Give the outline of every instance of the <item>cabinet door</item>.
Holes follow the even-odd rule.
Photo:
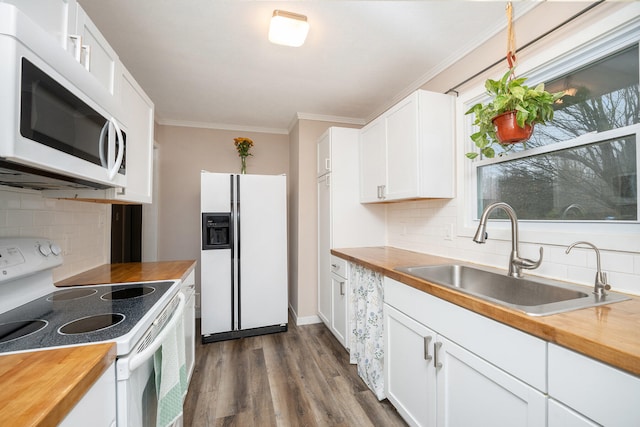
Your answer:
[[[320,139],[317,144],[317,176],[319,177],[331,171],[331,130],[328,130]]]
[[[436,426],[436,371],[433,365],[433,356],[432,351],[436,336],[433,331],[405,315],[387,304],[384,304],[385,346],[385,394],[407,423],[412,426]]]
[[[360,159],[360,201],[364,203],[383,201],[386,190],[386,129],[384,117],[374,121],[361,130],[359,143]]]
[[[332,273],[331,281],[332,295],[332,305],[331,328],[338,341],[345,347],[347,347],[347,306],[348,284],[346,279]]]
[[[87,69],[112,95],[116,94],[116,70],[118,62],[118,58],[116,53],[83,9],[77,4],[76,15],[76,35],[80,37],[76,42],[81,44],[79,45],[70,44],[70,48],[75,50],[79,48],[80,56],[79,60]]]
[[[416,92],[391,109],[386,116],[386,135],[387,177],[386,200],[392,200],[410,198],[418,195],[418,140],[418,97]]]
[[[71,21],[75,27],[75,16],[76,0],[70,0],[3,0],[3,2],[13,4],[55,39],[63,49],[66,49],[67,43],[67,37],[69,29],[68,24]]]
[[[121,88],[121,105],[120,120],[126,128],[126,165],[127,187],[120,193],[114,194],[117,200],[139,203],[152,203],[153,158],[154,120],[154,108],[153,104],[133,78],[126,70],[122,69]]]
[[[81,399],[66,416],[60,423],[58,427],[73,427],[89,425],[99,427],[111,427],[115,425],[116,421],[116,380],[115,363],[112,363],[107,369],[96,381]]]
[[[317,186],[318,200],[318,314],[322,321],[331,329],[331,303],[332,305],[331,288],[330,252],[331,244],[331,202],[330,195],[331,175],[327,174],[318,180]]]
[[[599,424],[607,426],[640,426],[640,378],[636,376],[552,343],[548,344],[548,373],[549,395],[553,398]]]
[[[538,391],[443,337],[438,336],[436,345],[441,347],[434,351],[438,371],[437,376],[437,426],[442,427],[488,426],[521,427],[546,426],[546,397]]]
[[[598,425],[576,412],[556,401],[550,398],[548,401],[548,427],[596,427]]]

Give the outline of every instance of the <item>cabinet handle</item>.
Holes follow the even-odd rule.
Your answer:
[[[330,176],[326,176],[325,182],[325,186],[328,187],[330,187]]]
[[[90,71],[91,65],[91,46],[89,45],[81,45],[81,51],[85,53],[82,57],[84,58],[84,63],[82,60],[81,62],[84,66],[87,71]]]
[[[442,346],[442,342],[436,342],[434,345],[434,366],[436,369],[441,368],[442,368],[443,364],[442,363],[438,361],[438,352],[439,350]]]
[[[429,354],[429,346],[432,339],[432,337],[430,336],[425,336],[424,338],[423,336],[424,344],[424,360],[427,361],[427,362],[432,360],[432,356],[430,355]]]
[[[329,171],[331,168],[330,164],[330,160],[329,158],[325,158],[325,170]]]
[[[74,46],[73,55],[77,62],[81,63],[82,40],[82,37],[79,35],[69,35],[68,37],[74,44]]]
[[[340,266],[339,268],[339,265],[335,264],[332,263],[331,265],[332,269],[337,270],[339,270]]]
[[[378,198],[381,199],[385,199],[385,195],[386,185],[381,185],[379,186],[378,187]]]
[[[344,285],[345,283],[346,282],[342,281],[340,283],[340,295],[343,296],[345,295],[344,289]]]

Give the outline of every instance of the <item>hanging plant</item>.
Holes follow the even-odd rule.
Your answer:
[[[474,159],[481,153],[484,157],[491,158],[495,157],[495,144],[501,146],[505,152],[511,150],[513,144],[520,142],[525,142],[530,138],[536,123],[543,124],[553,119],[553,104],[565,94],[563,92],[551,93],[545,91],[543,82],[532,88],[524,84],[527,78],[515,78],[515,39],[512,24],[512,8],[510,2],[507,6],[508,34],[507,59],[509,69],[500,80],[488,79],[485,83],[487,94],[492,97],[491,101],[485,104],[479,103],[471,107],[465,114],[475,114],[474,125],[478,126],[478,131],[471,135],[471,139],[481,152],[465,153],[467,158]]]

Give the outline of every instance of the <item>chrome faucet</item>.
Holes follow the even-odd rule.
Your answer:
[[[595,280],[593,295],[594,293],[598,298],[606,296],[606,290],[610,290],[611,286],[607,282],[607,278],[606,273],[601,272],[600,251],[596,246],[589,242],[583,241],[579,241],[572,244],[566,249],[565,253],[568,254],[576,246],[581,244],[586,245],[590,247],[595,250],[596,253],[597,269]]]
[[[516,214],[512,207],[508,204],[503,202],[498,202],[490,205],[485,208],[481,216],[479,225],[474,237],[473,241],[477,243],[485,243],[488,236],[486,232],[486,225],[489,215],[494,209],[499,208],[505,211],[509,218],[511,223],[511,232],[512,248],[510,256],[508,275],[512,277],[519,278],[523,277],[522,269],[534,269],[540,266],[543,256],[543,248],[540,246],[540,257],[538,261],[534,261],[524,258],[519,257],[518,223]]]

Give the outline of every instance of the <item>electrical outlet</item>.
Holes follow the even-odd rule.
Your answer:
[[[453,240],[453,224],[445,224],[444,229],[444,239],[449,241]]]

